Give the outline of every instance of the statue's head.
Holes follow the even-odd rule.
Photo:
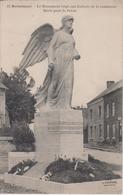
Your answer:
[[[66,27],[71,30],[73,31],[72,27],[74,19],[73,16],[68,15],[64,16],[63,15],[62,21],[61,19],[63,29],[65,27]]]

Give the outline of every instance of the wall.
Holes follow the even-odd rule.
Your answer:
[[[0,137],[0,174],[4,174],[3,173],[8,171],[8,152],[12,151],[13,147],[14,146],[10,144],[9,140],[13,140],[12,139],[11,137]]]
[[[95,143],[95,145],[98,141],[103,140],[104,136],[104,102],[102,98],[101,98],[97,100],[95,100],[95,101],[88,104],[88,139],[89,143]],[[100,137],[99,129],[99,125],[101,125],[102,132]],[[99,106],[101,106],[101,116],[99,116]],[[92,133],[92,137],[91,134],[91,127],[93,128]],[[92,117],[91,119],[91,115],[90,110],[92,110]],[[96,130],[95,128],[96,126]]]

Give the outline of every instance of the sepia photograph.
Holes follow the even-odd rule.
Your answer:
[[[0,194],[93,194],[122,194],[122,125],[123,119],[122,115],[123,109],[123,68],[123,4],[122,0],[75,0],[4,0],[0,2]]]

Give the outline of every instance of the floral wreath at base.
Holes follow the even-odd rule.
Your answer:
[[[11,168],[12,169],[8,171],[8,174],[21,175],[22,175],[26,172],[37,163],[37,161],[28,159],[29,160],[24,160],[21,162],[20,162],[16,165]]]

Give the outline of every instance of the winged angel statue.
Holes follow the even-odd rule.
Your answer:
[[[37,100],[37,104],[39,104],[42,106],[46,106],[50,108],[61,109],[67,109],[71,108],[72,92],[73,88],[74,74],[74,59],[79,60],[80,56],[75,48],[75,41],[72,35],[73,30],[72,28],[73,22],[74,20],[72,16],[67,15],[62,18],[62,25],[60,29],[59,30],[55,30],[52,25],[48,24],[45,24],[41,26],[36,30],[32,33],[31,38],[25,49],[23,53],[23,57],[19,67],[20,70],[24,70],[30,66],[31,66],[42,61],[48,57],[48,68],[47,73],[44,80],[43,85],[39,90],[36,96]]]

